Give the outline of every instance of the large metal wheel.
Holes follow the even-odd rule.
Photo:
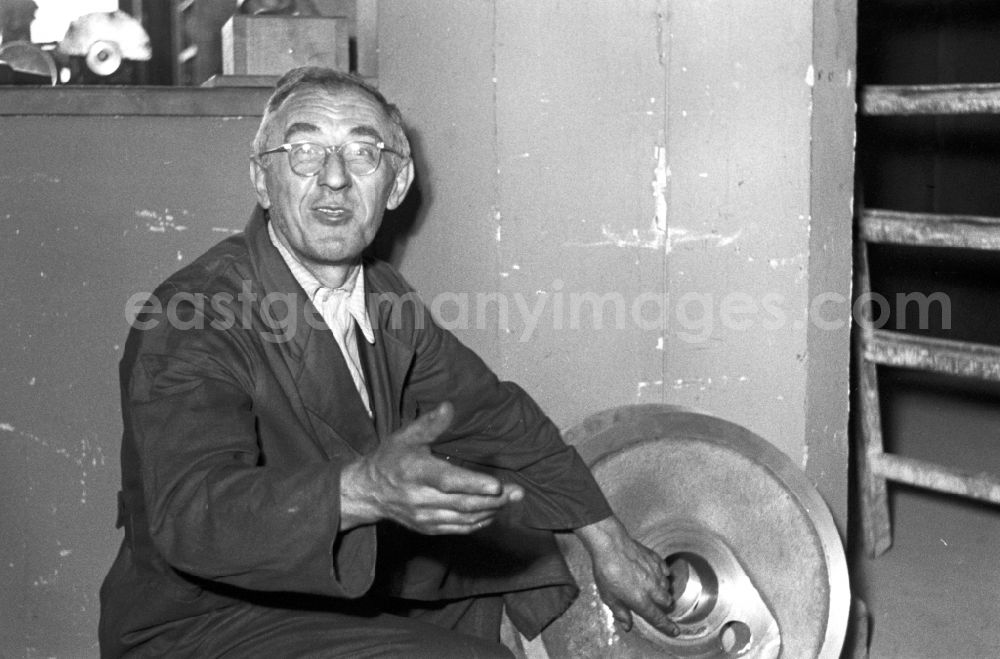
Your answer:
[[[633,535],[673,564],[675,608],[672,614],[683,630],[677,638],[666,637],[641,620],[627,634],[617,629],[594,584],[588,555],[576,538],[567,534],[559,543],[581,588],[581,595],[565,614],[542,633],[545,650],[550,657],[740,657],[798,659],[837,659],[844,641],[849,609],[848,575],[842,545],[828,508],[810,482],[785,454],[743,427],[711,416],[663,404],[619,408],[596,414],[565,434],[590,466],[619,517]]]

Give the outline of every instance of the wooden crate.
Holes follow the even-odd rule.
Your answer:
[[[257,16],[235,15],[222,27],[222,45],[223,75],[279,75],[291,68],[304,65],[322,65],[345,71],[350,70],[348,18],[276,16]]]

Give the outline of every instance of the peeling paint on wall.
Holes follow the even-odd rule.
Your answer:
[[[675,379],[671,384],[673,389],[677,390],[695,388],[704,391],[716,384],[720,386],[726,386],[732,382],[741,383],[747,382],[750,379],[746,376],[731,377],[727,375],[723,375],[713,379],[713,377],[682,379],[684,378]]]
[[[86,438],[80,438],[80,450],[78,455],[72,453],[65,448],[53,446],[50,442],[29,432],[17,429],[14,425],[8,422],[0,422],[0,431],[12,433],[44,448],[48,449],[73,463],[81,469],[79,482],[81,489],[80,504],[87,504],[87,488],[88,466],[94,467],[106,465],[106,458],[100,445],[94,445]]]
[[[717,232],[694,232],[681,228],[667,228],[665,232],[660,230],[657,224],[657,219],[654,219],[653,226],[641,232],[636,228],[624,234],[613,231],[609,225],[601,224],[602,240],[590,242],[580,242],[572,241],[564,243],[564,246],[579,247],[601,247],[638,248],[656,250],[664,249],[669,254],[676,245],[701,242],[716,247],[725,247],[733,244],[742,236],[743,228],[729,234],[721,234]]]
[[[148,209],[135,210],[135,216],[145,221],[147,229],[152,232],[160,233],[164,233],[169,229],[177,231],[185,231],[188,227],[182,224],[177,224],[176,217],[169,208],[161,212]],[[180,214],[183,216],[189,216],[189,211],[181,209]]]
[[[725,247],[734,243],[742,236],[743,230],[742,228],[730,234],[720,234],[716,232],[702,233],[692,232],[685,229],[677,228],[679,229],[669,229],[667,233],[667,252],[669,253],[673,247],[680,244],[696,242],[703,242],[714,245],[716,247]]]
[[[645,382],[637,382],[636,397],[637,399],[641,399],[645,390],[651,387],[662,387],[665,381],[663,379]]]
[[[657,143],[654,147],[654,160],[656,164],[654,171],[654,177],[652,185],[655,206],[654,225],[656,231],[662,233],[667,231],[667,217],[668,207],[666,195],[668,179],[671,174],[666,160],[667,156],[666,148]]]
[[[0,175],[0,183],[9,183],[17,185],[22,184],[51,183],[61,183],[61,178],[42,172],[35,172],[26,176],[4,175]]]

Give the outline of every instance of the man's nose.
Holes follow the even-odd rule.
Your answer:
[[[318,173],[319,182],[323,185],[335,189],[339,189],[351,186],[351,178],[343,159],[339,153],[335,152],[328,152],[326,160],[323,166]]]

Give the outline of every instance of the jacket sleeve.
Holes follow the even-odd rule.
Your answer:
[[[146,333],[134,329],[122,363],[122,389],[125,430],[123,461],[125,498],[133,516],[144,521],[132,533],[150,542],[153,563],[161,560],[174,569],[204,579],[253,590],[302,592],[354,598],[367,591],[374,577],[375,538],[372,526],[339,532],[340,464],[319,458],[292,469],[266,464],[258,445],[259,405],[267,405],[255,393],[254,361],[233,331],[171,328],[165,324]],[[293,426],[288,432],[306,432]]]
[[[590,471],[575,449],[565,445],[557,428],[527,393],[514,383],[501,381],[474,352],[461,343],[453,334],[437,325],[424,304],[407,304],[413,325],[407,328],[415,351],[414,363],[405,390],[420,411],[427,411],[443,401],[450,401],[455,407],[455,420],[449,431],[434,443],[435,452],[495,470],[526,488],[522,522],[529,527],[556,530],[575,529],[611,515],[612,511]],[[412,290],[400,278],[399,285],[412,294]]]

